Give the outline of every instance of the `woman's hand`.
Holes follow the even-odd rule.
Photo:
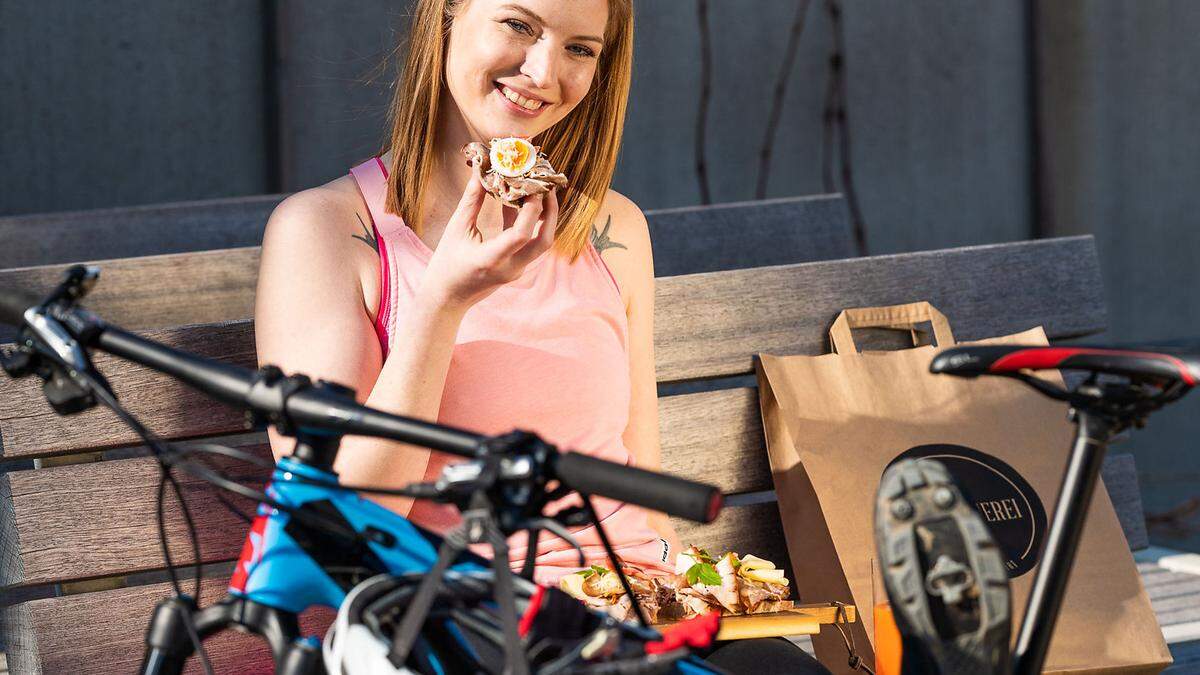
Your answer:
[[[554,191],[526,198],[518,211],[510,216],[508,207],[503,207],[504,227],[500,234],[487,241],[479,240],[476,221],[486,194],[480,180],[479,167],[474,167],[475,174],[466,186],[459,204],[451,217],[422,278],[421,293],[423,298],[440,306],[464,311],[502,286],[520,277],[527,265],[553,246],[558,220],[558,202]]]

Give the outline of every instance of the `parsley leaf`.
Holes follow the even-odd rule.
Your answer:
[[[594,564],[587,568],[574,573],[583,576],[584,580],[596,575],[603,575],[609,572],[607,568]]]
[[[712,564],[706,563],[696,563],[689,568],[685,574],[688,583],[693,585],[698,582],[707,585],[721,585],[721,577]]]

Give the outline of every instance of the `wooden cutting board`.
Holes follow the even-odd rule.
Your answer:
[[[838,609],[835,605],[827,603],[798,605],[790,610],[778,612],[748,615],[728,615],[722,617],[719,630],[716,636],[716,640],[730,640],[818,634],[822,625],[830,625],[836,622]],[[852,605],[845,605],[846,622],[851,623],[856,622],[856,608]],[[660,624],[654,628],[664,628],[672,624]]]

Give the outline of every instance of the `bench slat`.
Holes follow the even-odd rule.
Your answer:
[[[105,408],[99,407],[68,417],[57,416],[44,400],[39,379],[31,377],[18,380],[6,380],[0,390],[0,457],[11,458],[44,456],[138,444],[141,440]],[[165,438],[176,439],[245,431],[244,415],[153,371],[105,354],[96,354],[95,362],[98,370],[106,375],[123,404],[141,421]],[[175,348],[249,367],[256,363],[252,326],[248,321],[144,332],[145,336]]]
[[[162,567],[162,556],[157,537],[156,501],[159,471],[153,459],[146,457],[18,471],[0,477],[0,494],[8,483],[12,489],[10,525],[22,554],[5,567],[7,579],[0,579],[0,586],[58,583],[98,576],[123,575]],[[664,398],[658,411],[664,440],[662,462],[665,471],[716,484],[729,494],[772,489],[754,389],[738,389]],[[201,534],[202,561],[209,563],[230,560],[239,554],[247,527],[216,500],[216,488],[186,474],[177,474]],[[168,534],[174,557],[180,564],[193,561],[184,523],[172,497],[168,502]],[[268,473],[256,467],[216,458],[213,466],[227,467],[232,476],[251,485],[263,485]],[[264,435],[258,435],[237,446],[266,458],[270,455]]]
[[[154,604],[171,593],[168,584],[151,585],[34,601],[28,604],[32,625],[37,635],[42,672],[101,673],[134,671],[140,662],[144,631]],[[791,576],[775,504],[762,504],[727,510],[713,525],[701,526],[676,522],[684,541],[707,545],[714,554],[725,547],[773,560]],[[229,632],[205,643],[216,672],[270,673],[269,656],[262,642],[253,637]],[[319,633],[333,615],[329,610],[318,610],[302,616],[302,628],[309,633]],[[227,579],[211,577],[203,583],[203,604],[207,605],[222,595]],[[79,626],[88,626],[86,639],[80,639]]]
[[[663,276],[853,257],[854,251],[844,200],[839,194],[804,197],[646,212],[654,247],[656,276]],[[112,249],[100,246],[87,259],[102,268],[102,280],[87,300],[88,307],[114,324],[133,330],[222,322],[252,318],[256,280],[261,250],[259,246],[102,260],[95,256]],[[68,263],[0,270],[0,287],[47,289],[58,283]],[[210,208],[217,214],[229,214],[225,199],[189,207],[198,213]],[[11,340],[14,334],[0,326],[0,340]],[[35,225],[51,216],[26,217]],[[4,241],[5,220],[0,218],[0,241]],[[112,214],[102,212],[99,222],[107,224]],[[76,222],[80,216],[66,213],[65,221]],[[253,228],[257,234],[249,243],[258,242],[261,224]],[[262,203],[275,205],[274,198]],[[0,267],[6,261],[0,253]]]
[[[86,306],[109,322],[129,330],[140,330],[250,318],[253,314],[254,293],[260,254],[259,247],[244,248],[97,261],[101,269],[101,279],[86,300]],[[63,272],[71,265],[47,265],[43,266],[0,270],[0,288],[50,289],[61,281]]]
[[[930,301],[949,318],[957,339],[969,340],[1008,334],[1041,325],[1052,340],[1097,332],[1105,327],[1105,313],[1094,241],[1091,237],[1076,237],[731,271],[669,278],[658,282],[655,348],[658,381],[663,382],[751,373],[753,354],[819,354],[827,352],[827,331],[837,312],[850,307],[894,305],[920,300]]]
[[[156,584],[33,601],[29,603],[31,622],[38,637],[38,653],[42,673],[106,674],[136,672],[144,652],[144,633],[155,604],[172,593],[170,584]],[[227,631],[205,642],[205,648],[216,673],[259,673],[269,675],[273,672],[270,655],[265,642],[255,636],[233,631]],[[301,616],[302,633],[321,634],[333,617],[332,610],[318,609]],[[202,581],[202,605],[211,604],[224,593],[228,579],[215,578]],[[185,673],[201,673],[197,659],[190,659]],[[190,581],[184,585],[188,593],[193,586]]]
[[[261,243],[263,230],[270,213],[286,195],[280,194],[127,207],[0,217],[0,240],[6,244],[0,251],[0,268],[8,268],[82,261],[252,246]]]
[[[852,236],[845,199],[839,194],[834,194],[654,210],[646,211],[653,249],[655,275],[659,277],[854,257],[857,253]]]
[[[0,217],[0,240],[9,245],[0,250],[0,268],[8,268],[259,246],[270,213],[285,196],[281,194],[129,207]],[[660,276],[806,261],[839,259],[855,255],[845,200],[840,194],[829,194],[645,211],[655,248],[655,266]]]
[[[156,503],[159,478],[158,466],[151,457],[55,467],[9,473],[23,568],[23,579],[9,579],[9,584],[27,585],[62,582],[104,576],[129,574],[163,568],[163,556],[158,537]],[[217,501],[217,489],[198,478],[177,470],[176,475],[196,523],[203,561],[214,562],[236,559],[249,526]],[[173,558],[178,566],[195,561],[185,525],[172,492],[168,487],[166,528]],[[210,463],[241,482],[262,487],[267,473],[255,466],[215,457]],[[242,498],[231,499],[245,512],[252,512],[254,507]]]
[[[1086,334],[1104,328],[1104,314],[1093,238],[1077,237],[940,251],[719,272],[663,278],[657,283],[656,358],[659,383],[752,373],[755,353],[817,354],[826,352],[827,330],[837,312],[848,306],[882,305],[929,299],[951,319],[957,337],[965,340],[1007,334],[1042,324],[1052,339]],[[51,414],[31,378],[0,388],[0,452],[5,457],[44,456],[137,443],[132,434],[115,426],[106,412],[90,411],[65,421]],[[240,432],[241,417],[169,382],[153,393],[149,383],[167,380],[134,366],[103,358],[97,361],[141,420],[170,439]],[[150,332],[154,338],[243,366],[255,363],[252,325],[245,321],[216,326],[195,326]]]

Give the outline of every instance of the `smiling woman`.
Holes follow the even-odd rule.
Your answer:
[[[638,206],[609,188],[618,155],[630,84],[633,35],[631,0],[417,0],[406,54],[390,111],[391,130],[381,153],[352,168],[349,176],[290,196],[271,215],[264,238],[255,313],[258,360],[351,386],[366,403],[384,410],[494,435],[517,429],[531,430],[555,445],[621,463],[657,469],[660,454],[653,344],[654,278],[648,227]],[[489,198],[462,147],[499,138],[518,138],[542,149],[553,168],[566,175],[566,186],[521,197],[518,209]],[[616,501],[595,500],[598,514],[622,562],[648,575],[671,574],[679,541],[667,518]],[[449,460],[420,448],[361,438],[346,438],[336,468],[347,483],[395,487],[439,477]],[[550,584],[578,569],[575,553],[562,540],[543,537],[532,546],[519,535],[510,542],[513,567],[534,556],[537,580]],[[459,512],[444,505],[378,496],[377,501],[440,534],[460,523]],[[595,527],[573,530],[589,564],[609,564]],[[766,669],[802,673],[816,662],[785,642],[786,659]],[[277,456],[291,451],[282,438],[270,437]],[[781,652],[776,643],[757,649],[759,672],[762,655]],[[712,658],[732,658],[721,648]],[[567,497],[551,510],[574,503]]]

